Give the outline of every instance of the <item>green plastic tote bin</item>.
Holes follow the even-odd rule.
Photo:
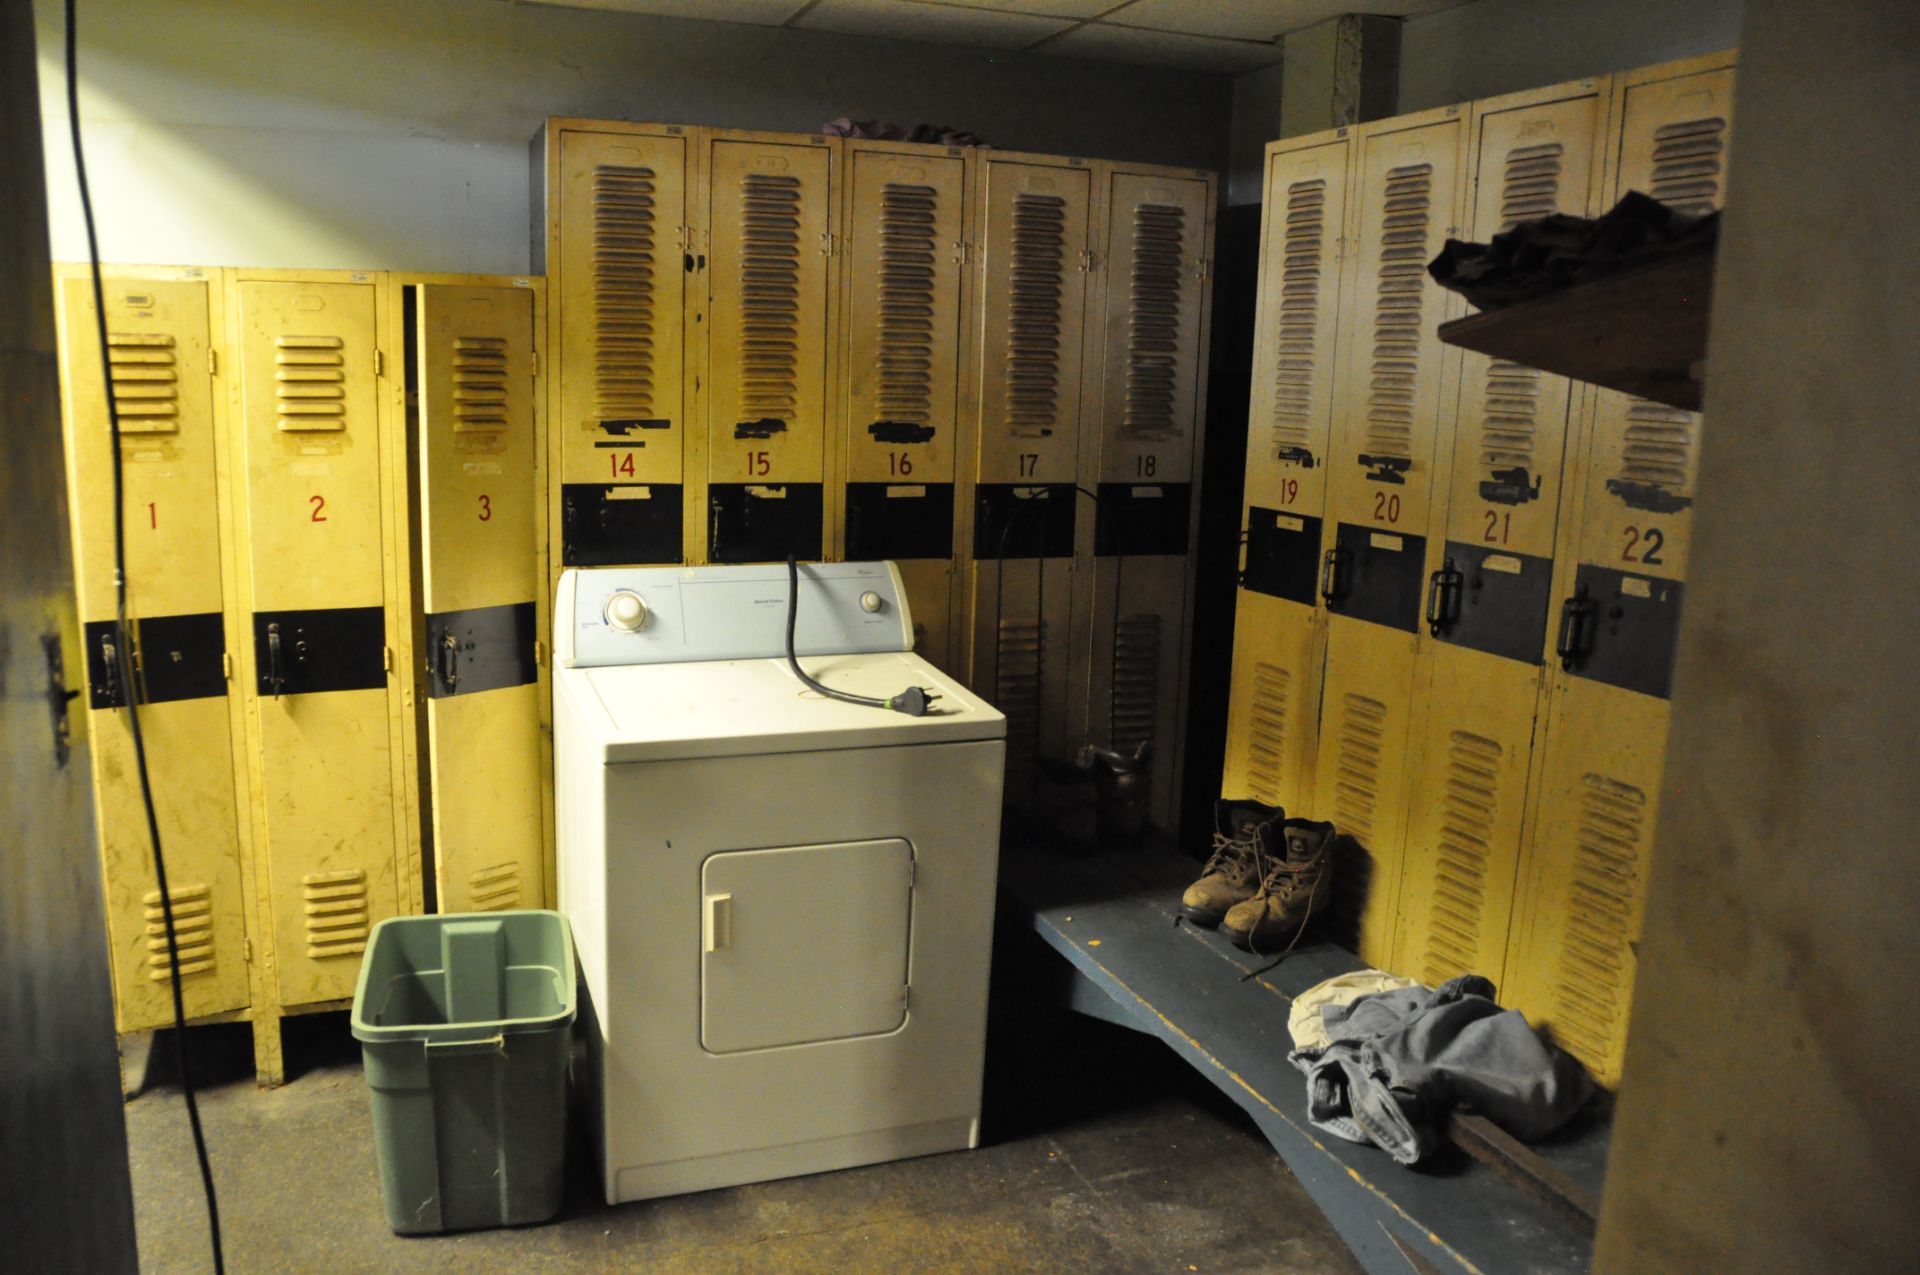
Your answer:
[[[567,1071],[576,1002],[574,953],[566,921],[558,912],[532,910],[390,918],[375,925],[353,1003],[352,1032],[362,1044],[385,1208],[395,1233],[426,1233],[537,1222],[551,1217],[561,1208],[564,1175]]]

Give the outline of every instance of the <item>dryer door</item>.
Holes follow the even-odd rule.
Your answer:
[[[708,857],[702,867],[702,1046],[711,1053],[728,1053],[883,1034],[900,1029],[906,1019],[913,881],[913,849],[904,839],[723,852]]]

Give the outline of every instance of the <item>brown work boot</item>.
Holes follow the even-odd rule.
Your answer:
[[[1332,823],[1292,818],[1263,829],[1265,870],[1259,889],[1227,912],[1219,928],[1235,945],[1261,956],[1287,952],[1298,942],[1311,915],[1331,905],[1332,867],[1330,851],[1335,829]]]
[[[1256,801],[1215,801],[1215,829],[1212,852],[1198,880],[1183,893],[1180,914],[1194,924],[1208,927],[1217,926],[1232,907],[1251,897],[1258,889],[1265,871],[1260,838],[1260,830],[1276,826],[1285,818],[1280,807],[1270,807]]]

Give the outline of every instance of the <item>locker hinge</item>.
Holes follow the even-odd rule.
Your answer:
[[[537,349],[530,351],[531,374],[533,378],[538,379],[540,375],[540,355]]]
[[[242,943],[242,949],[243,959],[246,963],[250,963],[254,960],[253,951],[253,945],[249,936],[243,936]]]
[[[391,674],[394,669],[394,654],[391,646],[383,645],[383,670]]]
[[[1211,275],[1212,261],[1206,258],[1201,258],[1196,263],[1196,278],[1203,282]]]
[[[207,352],[209,376],[219,376],[219,353],[217,348],[210,347]]]
[[[972,244],[965,240],[954,243],[955,252],[954,261],[961,264],[970,263],[972,252]]]
[[[376,348],[373,352],[374,376],[379,377],[384,376],[384,354],[382,350]]]
[[[537,667],[545,667],[547,662],[547,649],[543,640],[536,639],[534,645],[535,662]]]
[[[223,651],[221,657],[223,674],[223,678],[230,681],[233,676],[233,663],[231,653]]]
[[[1081,251],[1079,259],[1079,269],[1084,272],[1089,272],[1094,269],[1095,261],[1095,252],[1089,248]]]

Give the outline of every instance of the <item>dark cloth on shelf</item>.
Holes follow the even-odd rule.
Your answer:
[[[1593,219],[1557,214],[1518,224],[1484,244],[1449,239],[1427,270],[1439,285],[1459,293],[1480,310],[1494,309],[1539,297],[1562,288],[1683,251],[1709,251],[1717,239],[1719,212],[1691,216],[1639,192],[1630,192],[1602,217]]]
[[[843,116],[824,124],[820,131],[825,135],[860,139],[898,141],[959,147],[985,147],[989,144],[973,133],[941,124],[919,124],[909,127],[883,120],[856,120]]]
[[[1416,1164],[1442,1144],[1446,1116],[1455,1106],[1476,1110],[1519,1139],[1536,1140],[1561,1127],[1590,1097],[1593,1085],[1578,1061],[1539,1037],[1518,1011],[1503,1009],[1493,1000],[1494,985],[1482,977],[1467,974],[1433,989],[1418,986],[1364,996],[1347,1005],[1326,1005],[1321,1012],[1330,1043],[1325,1047],[1294,1050],[1288,1060],[1306,1075],[1310,1118],[1316,1126],[1351,1141],[1378,1145],[1403,1164]]]

